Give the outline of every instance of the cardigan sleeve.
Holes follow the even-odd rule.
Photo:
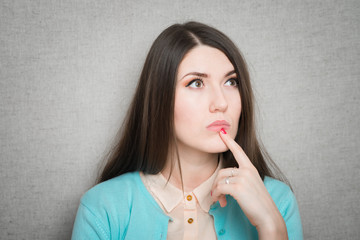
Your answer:
[[[109,231],[105,226],[99,217],[96,216],[87,206],[82,203],[81,202],[77,212],[77,213],[72,234],[72,240],[80,240],[91,239],[106,240],[110,239],[110,236]]]
[[[265,177],[264,183],[267,189],[276,205],[284,220],[286,225],[289,240],[303,240],[303,234],[301,221],[300,214],[297,202],[294,194],[290,187],[284,183],[278,180],[269,177]]]
[[[298,205],[295,197],[292,191],[289,189],[286,195],[288,195],[287,196],[279,207],[279,210],[282,215],[287,227],[287,231],[289,240],[302,240],[303,238],[303,234],[301,220]]]

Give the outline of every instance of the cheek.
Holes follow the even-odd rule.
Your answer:
[[[239,121],[241,114],[242,109],[241,102],[242,101],[238,101],[238,102],[234,104],[233,111],[233,117],[235,120],[236,118],[238,122]]]
[[[238,124],[240,119],[242,108],[241,102],[240,93],[233,93],[228,95],[229,97],[228,101],[229,103],[229,111],[228,111],[233,121],[234,127],[235,127],[234,130],[231,135],[235,135],[233,136],[234,138],[238,130]]]
[[[205,115],[204,112],[204,99],[200,98],[194,98],[194,96],[190,96],[185,94],[180,94],[175,97],[174,116],[174,122],[176,131],[179,133],[179,131],[186,131],[190,134],[195,133],[200,131],[202,126],[200,125],[203,123]]]
[[[174,115],[175,125],[176,129],[178,127],[184,128],[182,127],[190,127],[199,120],[197,119],[196,115],[196,112],[198,112],[192,103],[190,103],[185,100],[186,101],[181,101],[177,103],[175,103]]]

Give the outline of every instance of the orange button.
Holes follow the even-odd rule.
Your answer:
[[[194,218],[189,218],[188,221],[189,224],[192,224],[194,220],[192,219]]]
[[[188,201],[191,201],[192,200],[192,196],[190,195],[188,195],[187,198]]]

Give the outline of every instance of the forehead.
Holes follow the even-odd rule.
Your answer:
[[[189,72],[200,72],[205,73],[211,75],[223,75],[235,69],[224,53],[219,50],[215,48],[203,45],[200,45],[190,50],[185,56],[181,62],[179,66],[178,73],[178,78]]]

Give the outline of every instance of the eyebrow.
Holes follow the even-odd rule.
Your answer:
[[[192,72],[188,73],[181,78],[181,80],[187,76],[191,75],[200,77],[207,78],[208,76],[209,75],[205,73],[195,72]],[[226,74],[225,73],[225,77],[227,77],[237,72],[234,71],[236,70],[232,70]]]
[[[229,72],[224,76],[227,77],[237,72],[234,71],[236,70],[233,70]]]

